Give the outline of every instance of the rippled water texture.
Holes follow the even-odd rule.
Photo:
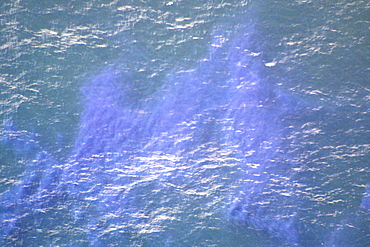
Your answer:
[[[1,38],[0,113],[2,119],[0,153],[1,184],[0,207],[0,244],[7,246],[140,246],[370,246],[369,151],[369,85],[367,30],[368,4],[362,1],[342,2],[278,1],[200,1],[189,3],[182,1],[66,1],[58,3],[23,1],[2,3],[0,24],[3,34]]]

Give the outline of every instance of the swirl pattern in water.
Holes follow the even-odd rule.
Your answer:
[[[3,142],[21,154],[31,156],[36,153],[22,179],[1,197],[0,233],[2,245],[21,246],[27,242],[31,246],[231,246],[248,245],[246,239],[253,239],[256,246],[308,246],[310,233],[307,212],[311,207],[308,192],[300,189],[304,164],[298,164],[290,154],[295,138],[309,119],[323,117],[328,110],[318,104],[304,102],[272,85],[265,79],[262,71],[264,66],[272,66],[273,62],[267,63],[261,59],[262,50],[257,41],[258,35],[252,25],[239,25],[237,30],[225,31],[221,26],[215,30],[208,56],[201,60],[190,70],[174,69],[157,92],[137,100],[135,89],[126,83],[135,75],[124,74],[124,58],[90,77],[83,88],[84,100],[79,132],[73,151],[67,162],[61,164],[47,152],[47,147],[39,147],[36,133],[32,135],[17,129],[16,124],[9,120],[4,123]],[[353,226],[349,218],[325,236],[315,237],[315,241],[326,246],[336,246],[341,233],[352,234],[345,226]],[[354,234],[367,236],[365,223],[359,223]],[[369,195],[363,198],[362,207],[369,209]]]

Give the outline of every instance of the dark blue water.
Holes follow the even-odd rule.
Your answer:
[[[47,2],[9,1],[2,4],[0,24],[3,35],[0,42],[1,74],[1,147],[0,244],[6,246],[366,246],[370,244],[369,161],[369,97],[368,4],[362,1],[342,2],[278,1],[205,1],[190,3],[183,1],[78,1]]]

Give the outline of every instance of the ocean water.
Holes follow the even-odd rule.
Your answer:
[[[148,1],[41,1],[3,0],[0,10],[0,117],[0,246],[313,246],[370,246],[370,193],[369,142],[370,138],[369,29],[369,4],[365,1]]]

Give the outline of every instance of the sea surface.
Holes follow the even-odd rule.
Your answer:
[[[141,0],[47,0],[2,0],[0,7],[0,246],[151,246],[183,247],[190,246],[292,246],[313,247],[317,246],[360,247],[370,246],[370,84],[369,2],[360,0],[313,1],[309,0],[251,0],[247,1],[215,0]]]

